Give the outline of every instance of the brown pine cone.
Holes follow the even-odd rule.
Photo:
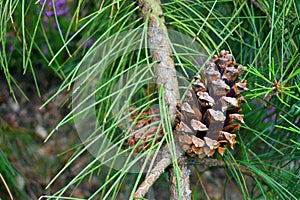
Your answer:
[[[219,55],[214,55],[211,61],[206,63],[205,67],[201,69],[201,76],[197,74],[192,87],[188,91],[183,104],[179,104],[178,109],[178,120],[179,122],[176,127],[176,130],[180,132],[179,137],[179,141],[188,155],[202,158],[206,156],[213,156],[216,151],[223,155],[226,145],[233,149],[235,142],[236,135],[233,133],[239,130],[240,126],[239,122],[244,123],[242,114],[238,114],[241,110],[240,106],[243,98],[237,96],[247,90],[246,85],[246,81],[242,82],[238,81],[238,77],[242,74],[242,65],[235,67],[235,62],[232,55],[228,51],[222,50]]]
[[[187,154],[191,156],[197,156],[201,158],[208,156],[213,156],[216,151],[223,155],[226,145],[233,149],[236,136],[234,132],[238,131],[240,127],[240,123],[244,123],[243,119],[243,115],[237,113],[241,111],[240,105],[244,98],[238,96],[243,92],[247,90],[246,85],[246,81],[242,82],[238,81],[238,77],[242,74],[242,65],[236,66],[232,56],[228,51],[222,50],[219,55],[214,55],[211,61],[207,63],[201,71],[201,75],[197,74],[192,87],[186,92],[183,104],[178,103],[178,108],[175,131],[177,131],[179,143]],[[159,121],[159,109],[149,108],[140,115],[140,118],[130,131],[130,136],[127,142],[127,146],[137,146],[134,152],[139,152],[147,149],[153,143],[153,139],[158,143],[163,136],[163,131],[158,129],[157,125],[152,124]],[[137,115],[132,115],[132,119],[136,119]]]

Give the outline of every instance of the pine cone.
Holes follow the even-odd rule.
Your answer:
[[[228,51],[222,50],[219,55],[214,55],[211,61],[207,63],[201,71],[203,78],[197,74],[193,85],[188,91],[184,100],[184,103],[178,105],[178,122],[176,129],[179,133],[179,141],[187,154],[191,156],[197,156],[201,158],[208,156],[213,156],[216,151],[223,155],[226,144],[233,150],[236,136],[234,133],[240,129],[240,124],[236,122],[244,123],[242,114],[236,114],[241,111],[240,105],[243,100],[243,97],[238,97],[241,93],[247,90],[246,85],[246,81],[240,83],[237,79],[242,74],[242,65],[236,67],[232,56]]]
[[[246,81],[242,82],[237,80],[242,72],[242,65],[236,67],[232,56],[228,51],[222,50],[219,55],[214,55],[211,61],[207,63],[201,71],[203,78],[198,74],[194,77],[195,79],[192,87],[186,92],[183,104],[178,103],[178,108],[175,131],[177,132],[179,142],[186,153],[190,156],[197,156],[201,158],[208,156],[213,156],[216,151],[222,155],[224,154],[225,146],[228,145],[232,150],[234,146],[236,135],[233,133],[239,130],[240,126],[239,122],[244,123],[242,114],[236,114],[241,111],[240,105],[244,97],[237,97],[243,92],[247,90],[246,85]],[[153,141],[151,139],[155,138],[155,142],[159,142],[163,136],[162,130],[158,130],[158,126],[150,126],[151,124],[159,121],[158,115],[160,110],[150,108],[139,115],[146,118],[140,118],[130,131],[131,135],[127,141],[127,146],[133,146],[137,144],[135,152],[139,152],[148,148]],[[135,119],[137,116],[133,114],[132,119]]]
[[[143,113],[136,112],[131,115],[131,119],[136,121],[136,122],[132,128],[131,128],[129,133],[129,137],[126,142],[126,146],[131,147],[137,145],[134,151],[135,153],[144,151],[146,150],[152,145],[153,139],[155,139],[154,143],[155,143],[159,142],[162,138],[163,137],[163,133],[162,128],[158,130],[158,126],[155,124],[160,121],[159,114],[159,109],[152,108],[148,108],[148,109],[142,112]],[[133,106],[130,111],[134,110]]]

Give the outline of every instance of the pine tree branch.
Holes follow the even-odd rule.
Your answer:
[[[178,163],[180,170],[181,174],[179,175],[180,179],[179,177],[180,197],[176,181],[176,177],[174,173],[175,172],[174,170],[170,170],[170,180],[171,178],[170,195],[171,193],[170,199],[175,200],[190,200],[191,198],[190,181],[189,177],[190,173],[190,171],[188,168],[187,162],[187,158],[188,157],[184,156],[180,158],[179,157]]]
[[[170,115],[171,123],[173,123],[175,118],[176,112],[176,106],[180,99],[179,90],[175,67],[171,49],[168,38],[167,34],[167,30],[165,25],[165,21],[162,10],[160,0],[139,0],[140,5],[142,5],[141,12],[142,12],[142,16],[145,22],[148,23],[148,45],[150,49],[150,53],[152,57],[152,61],[157,62],[154,66],[154,72],[157,79],[156,80],[158,91],[162,84],[164,88],[165,97],[165,101],[169,106],[168,110]]]
[[[139,199],[143,198],[150,188],[156,181],[169,165],[171,164],[172,160],[168,157],[160,160],[151,171],[150,173],[142,183],[137,190],[134,195],[133,198]]]
[[[204,172],[214,167],[219,168],[227,168],[227,167],[226,163],[222,160],[218,159],[208,158],[201,159],[197,158],[188,158],[188,165],[199,165],[204,168],[203,171]],[[251,177],[254,178],[260,179],[257,175],[248,168],[247,167],[237,163],[231,163],[232,166],[240,170],[243,174]]]
[[[204,169],[203,172],[208,170],[211,168],[226,168],[227,166],[223,160],[210,158],[206,157],[201,159],[196,157],[197,158],[188,158],[182,155],[185,153],[181,149],[177,149],[178,163],[180,167],[181,173],[179,182],[180,182],[179,188],[180,186],[181,194],[180,199],[183,200],[191,199],[191,194],[189,180],[189,176],[190,172],[187,165],[199,165]],[[150,173],[141,184],[136,192],[133,197],[139,199],[143,198],[150,188],[160,176],[164,173],[166,168],[172,164],[172,156],[168,150],[164,150],[162,154],[163,158],[157,162],[157,163]],[[175,174],[174,175],[174,170],[170,170],[170,180],[172,184],[170,188],[171,192],[171,199],[178,200],[178,193]],[[259,177],[249,169],[241,164],[233,163],[232,165],[236,168],[240,170],[243,174],[249,176],[253,178],[262,179]]]
[[[141,184],[135,193],[133,197],[133,198],[138,199],[139,199],[143,198],[150,188],[156,181],[165,171],[166,168],[172,164],[172,155],[169,150],[167,146],[165,146],[161,152],[163,152],[161,154],[162,158],[156,163],[154,167],[149,174]],[[181,149],[177,149],[176,154],[177,158],[174,159],[180,158],[183,154],[184,153]]]
[[[156,82],[158,90],[163,84],[165,101],[167,104],[170,117],[172,123],[174,122],[176,114],[176,106],[180,99],[179,90],[175,67],[171,49],[168,38],[167,34],[167,30],[165,25],[165,21],[162,10],[160,0],[139,0],[140,5],[142,6],[141,10],[143,19],[148,25],[148,45],[150,49],[150,53],[152,57],[152,61],[158,62],[154,66],[154,72],[156,76]],[[172,162],[172,158],[169,152],[163,159],[159,161],[150,174],[140,186],[133,197],[137,198],[142,198],[147,192],[151,186]],[[188,174],[187,165],[183,163],[179,164],[179,168],[181,168],[181,174]],[[185,182],[185,180],[180,180],[179,182],[185,185],[180,185],[180,189],[181,188],[187,187],[189,191],[189,182]],[[171,186],[171,188],[177,188],[176,185],[176,181],[171,181],[177,179],[173,176],[170,176],[171,184],[175,184],[175,186]],[[177,193],[170,196],[176,197],[178,193],[176,189],[172,190]],[[183,155],[182,149],[179,154]]]

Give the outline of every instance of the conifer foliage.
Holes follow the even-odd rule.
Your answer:
[[[0,116],[0,185],[0,198],[32,199],[43,194],[50,194],[39,199],[180,199],[184,200],[197,199],[300,199],[300,153],[299,130],[300,114],[300,53],[300,4],[298,0],[257,0],[245,1],[223,0],[206,1],[196,0],[92,0],[86,1],[62,0],[14,1],[16,0],[1,1],[0,33],[0,70],[8,87],[4,93],[0,92],[0,110],[8,113]],[[29,128],[15,125],[27,124],[25,104],[30,104],[33,108],[27,115],[35,115]],[[69,111],[57,124],[54,118],[60,116],[55,110],[64,106]],[[42,182],[31,177],[34,168],[42,169]],[[26,160],[29,176],[16,168],[15,161],[24,167],[22,160]],[[39,155],[43,155],[47,169],[31,161],[39,159]],[[43,127],[42,118],[46,121],[55,121],[56,126]],[[59,148],[52,152],[46,147],[59,146],[66,150],[61,153]],[[56,141],[66,130],[68,137],[60,140],[64,145]],[[34,92],[41,97],[39,102],[30,96]],[[58,86],[52,86],[52,76],[57,77]],[[67,124],[75,128],[71,131],[61,128]],[[41,136],[48,145],[44,145],[35,135]],[[44,148],[36,149],[32,142],[40,144]],[[23,84],[24,75],[31,77]],[[41,101],[44,105],[35,105]]]

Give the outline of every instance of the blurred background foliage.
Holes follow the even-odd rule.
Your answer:
[[[93,51],[104,40],[123,31],[147,28],[141,17],[138,3],[134,1],[108,0],[54,0],[8,0],[0,2],[0,44],[1,81],[0,102],[0,197],[7,200],[11,194],[17,199],[37,198],[42,195],[50,195],[49,198],[72,196],[76,198],[128,198],[142,177],[135,174],[121,173],[107,168],[87,153],[85,148],[80,143],[72,126],[74,120],[72,116],[62,119],[69,111],[69,89],[76,79],[80,62],[89,51]],[[197,165],[191,166],[192,174],[191,178],[193,199],[230,199],[234,198],[255,199],[299,199],[299,155],[300,83],[299,51],[300,43],[300,4],[297,0],[239,1],[222,0],[218,1],[192,1],[171,0],[162,2],[162,7],[168,28],[189,36],[199,43],[208,55],[213,55],[227,48],[235,57],[236,62],[247,66],[243,79],[247,80],[249,90],[245,96],[247,101],[243,108],[246,123],[238,135],[239,145],[232,151],[227,151],[224,158],[228,166],[225,171],[212,170],[208,172]],[[117,81],[117,77],[131,67],[152,63],[147,51],[135,51],[122,56],[111,64],[99,80],[99,85],[105,85],[97,95],[98,100],[104,99],[111,94]],[[98,105],[99,120],[102,127],[113,127],[108,134],[121,133],[107,113],[111,112],[113,100],[108,98]],[[163,175],[147,198],[168,199],[167,176]],[[258,176],[252,179],[244,175],[233,166],[234,162],[245,166]],[[178,70],[190,69],[194,74],[200,67],[181,59],[182,64],[178,64]],[[152,93],[138,104],[146,108],[150,99],[159,98]],[[147,90],[140,89],[137,99],[147,96]],[[46,144],[41,143],[45,138],[53,135]],[[181,55],[175,55],[175,61],[180,62]],[[60,128],[65,124],[71,124],[69,128]],[[46,101],[42,110],[38,109]],[[54,129],[59,131],[52,135]],[[224,191],[217,191],[223,187]]]

